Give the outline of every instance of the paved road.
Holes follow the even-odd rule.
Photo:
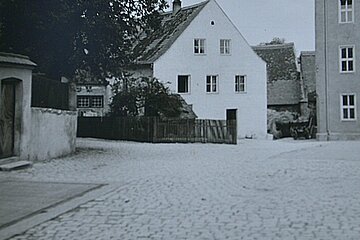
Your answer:
[[[292,240],[360,240],[360,142],[341,142],[323,143],[307,141],[242,141],[236,146],[222,145],[182,144],[160,145],[80,139],[78,143],[80,149],[76,155],[43,163],[35,164],[32,169],[10,173],[0,173],[0,177],[23,180],[118,184],[118,188],[50,221],[43,223],[12,239],[40,240],[45,239],[167,239],[201,239]]]

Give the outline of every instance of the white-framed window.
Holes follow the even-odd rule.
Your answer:
[[[104,97],[102,96],[86,96],[80,95],[82,96],[77,96],[77,107],[80,108],[102,108],[104,104]]]
[[[220,54],[223,55],[230,55],[231,53],[231,40],[229,39],[220,39]]]
[[[356,98],[355,94],[342,94],[341,97],[341,118],[343,121],[356,120]]]
[[[235,92],[238,93],[245,93],[246,91],[246,76],[244,75],[236,75],[235,78]]]
[[[218,80],[218,76],[216,75],[209,75],[207,76],[206,77],[206,92],[209,93],[217,93],[218,91],[218,84],[219,84]]]
[[[355,72],[355,47],[353,46],[340,46],[340,72],[342,73]]]
[[[197,55],[204,54],[205,54],[205,46],[206,40],[204,39],[194,39],[194,54],[199,54]]]
[[[354,11],[353,0],[339,0],[339,22],[342,23],[348,23],[353,22],[354,18]]]
[[[180,93],[190,93],[190,75],[178,75],[177,84],[177,92]]]

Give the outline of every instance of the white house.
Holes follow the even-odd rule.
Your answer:
[[[174,0],[173,5],[173,11],[162,14],[161,27],[144,37],[134,50],[138,56],[137,61],[132,69],[136,74],[154,77],[164,82],[170,82],[169,86],[172,92],[181,94],[187,103],[191,105],[199,118],[212,119],[237,119],[238,133],[238,138],[250,137],[257,138],[265,138],[267,134],[266,120],[267,116],[266,64],[252,49],[238,30],[215,0],[210,0],[194,5],[186,7],[181,7],[181,0]]]

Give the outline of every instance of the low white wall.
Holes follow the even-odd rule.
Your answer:
[[[63,156],[74,152],[76,145],[77,117],[76,111],[69,111],[41,108],[31,108],[32,116],[32,124],[31,135],[29,160],[34,161],[39,161]]]

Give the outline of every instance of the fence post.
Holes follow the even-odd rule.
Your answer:
[[[155,143],[157,142],[157,119],[155,116],[153,119],[153,138],[152,142]]]

